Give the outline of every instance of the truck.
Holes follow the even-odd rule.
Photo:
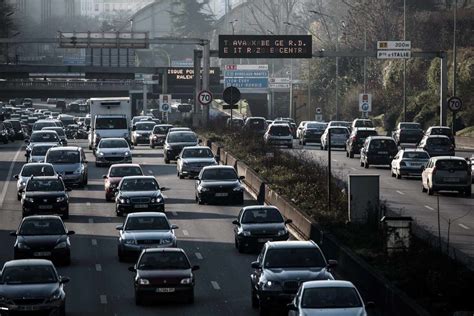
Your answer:
[[[88,138],[89,148],[94,150],[99,142],[103,138],[125,138],[130,144],[130,130],[129,123],[131,119],[131,102],[129,97],[109,97],[107,98],[92,98],[87,101],[88,106],[90,110],[90,116],[91,124]]]

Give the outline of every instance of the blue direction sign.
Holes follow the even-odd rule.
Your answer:
[[[232,86],[236,87],[240,89],[264,89],[268,88],[268,78],[225,78],[224,83],[224,87],[228,87]]]

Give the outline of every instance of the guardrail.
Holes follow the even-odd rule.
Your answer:
[[[127,90],[134,89],[141,90],[143,87],[143,82],[134,80],[112,81],[71,81],[41,81],[19,80],[12,80],[10,81],[0,81],[0,89],[21,90],[56,90],[60,89],[62,90],[66,89],[73,90]]]

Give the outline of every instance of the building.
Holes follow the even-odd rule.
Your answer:
[[[39,24],[44,23],[53,17],[72,17],[80,14],[80,5],[81,0],[8,0],[11,5],[13,6],[15,14],[15,18],[26,18]]]
[[[132,0],[134,1],[126,0],[80,0],[80,14],[83,15],[93,17],[100,17],[104,15],[119,11],[126,11],[134,13],[138,11],[149,4],[155,0]]]

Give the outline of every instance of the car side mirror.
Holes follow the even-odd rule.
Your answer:
[[[245,176],[239,176],[240,181],[241,180],[244,180],[245,178]]]
[[[136,272],[136,268],[134,266],[130,266],[129,268],[128,266],[128,271],[132,272]]]
[[[328,262],[327,267],[329,268],[333,268],[337,267],[338,263],[337,260],[333,260],[332,259],[328,260]]]
[[[285,224],[289,224],[293,223],[292,219],[287,219],[286,221],[285,219]]]
[[[251,267],[255,269],[260,269],[261,267],[260,263],[257,261],[255,261],[251,263]]]
[[[198,139],[198,143],[201,144],[202,143],[202,139]]]
[[[163,191],[168,191],[171,189],[167,187],[161,187],[160,190]]]
[[[88,162],[88,160],[85,160],[82,162],[87,164]]]
[[[69,277],[61,276],[59,278],[59,282],[63,284],[67,283],[71,280],[70,279]]]
[[[18,180],[19,179],[19,175],[17,174],[18,175],[14,175],[13,178]]]
[[[136,126],[133,126],[132,129],[132,131],[136,131]]]
[[[67,192],[69,192],[73,190],[69,187],[66,187],[65,190]]]
[[[67,235],[74,235],[75,233],[75,231],[71,230],[67,232]]]
[[[16,231],[12,231],[8,234],[11,236],[12,236],[16,237],[17,235]]]
[[[24,155],[25,157],[29,157],[28,153],[25,153]]]
[[[123,225],[117,225],[116,228],[116,230],[122,230],[123,229]]]
[[[375,302],[371,301],[368,301],[365,305],[366,308],[369,309],[374,309],[376,306]]]
[[[195,176],[194,179],[198,181],[200,181],[199,176]]]
[[[200,269],[200,266],[199,265],[195,265],[193,266],[192,267],[192,271],[195,271]]]
[[[103,175],[102,177],[103,179],[107,179],[109,177],[107,175]]]
[[[177,225],[173,224],[171,225],[171,229],[179,229],[179,227]]]
[[[240,225],[240,222],[238,220],[234,220],[233,219],[232,224],[236,225]]]
[[[291,311],[296,311],[298,310],[295,304],[293,302],[288,304],[287,305],[287,309]]]

